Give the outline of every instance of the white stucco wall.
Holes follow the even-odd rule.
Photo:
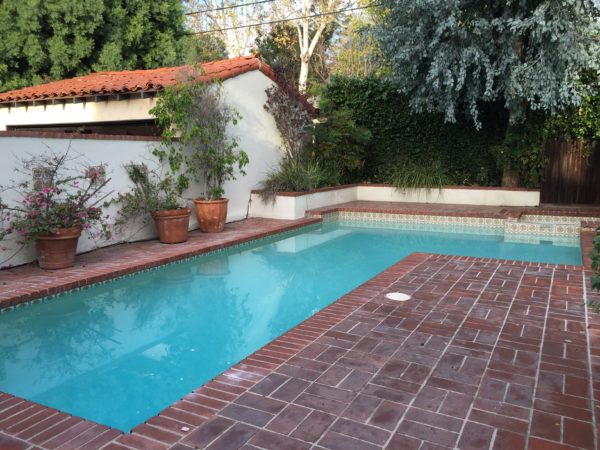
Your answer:
[[[374,201],[418,202],[423,203],[455,204],[472,205],[503,206],[538,206],[540,199],[539,191],[530,190],[490,189],[471,187],[473,188],[455,188],[449,187],[441,189],[398,189],[388,186],[362,185],[357,187],[356,200]]]
[[[256,193],[252,194],[249,215],[252,217],[258,217],[280,219],[298,219],[304,217],[307,210],[344,203],[357,200],[356,195],[356,187],[352,186],[297,196],[286,196],[282,195],[265,201]]]
[[[298,219],[305,216],[307,210],[360,200],[365,201],[411,202],[428,203],[499,206],[518,206],[529,207],[538,206],[540,201],[540,192],[529,190],[516,190],[464,188],[422,189],[413,189],[399,190],[389,186],[373,185],[359,185],[330,190],[319,191],[297,196],[278,195],[274,200],[263,201],[257,193],[252,194],[249,216],[282,219]]]
[[[273,117],[262,108],[266,100],[265,90],[272,84],[271,80],[259,71],[253,71],[228,80],[223,83],[226,99],[243,116],[237,125],[231,127],[230,132],[239,139],[240,147],[248,153],[250,163],[245,169],[247,175],[225,184],[225,194],[229,199],[228,222],[240,220],[247,216],[251,189],[257,189],[267,171],[278,164],[281,154],[279,149],[280,138]],[[122,165],[132,161],[139,162],[149,158],[150,148],[161,143],[154,141],[78,139],[62,139],[31,137],[0,137],[0,185],[16,177],[15,168],[19,159],[29,154],[41,154],[51,149],[55,152],[66,151],[69,147],[73,153],[83,155],[78,162],[92,165],[104,162],[109,164],[110,188],[116,192],[128,190],[129,182]],[[34,260],[33,248],[20,249],[12,235],[0,242],[0,267],[23,264]],[[156,236],[153,224],[141,229],[139,224],[132,224],[126,232],[114,241],[145,239]],[[115,242],[92,242],[84,236],[80,240],[78,252],[88,251],[96,246],[104,246]],[[76,120],[70,111],[61,117],[54,110],[47,118],[63,124],[68,116],[79,122],[86,121],[80,117]],[[196,197],[202,193],[202,186],[193,186],[184,194],[190,198]],[[10,193],[3,194],[3,200],[8,201],[14,200]],[[120,102],[114,101],[117,110],[128,100]],[[14,117],[20,117],[23,113],[13,108]],[[198,227],[192,214],[191,229]],[[107,212],[114,216],[116,206]],[[107,119],[103,116],[97,116],[101,122]],[[44,117],[35,116],[44,124]],[[12,117],[4,123],[12,124]],[[106,106],[112,102],[102,102]],[[144,118],[138,116],[129,118]],[[16,252],[15,257],[9,257]]]

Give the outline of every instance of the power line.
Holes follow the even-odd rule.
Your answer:
[[[369,5],[344,9],[331,12],[315,14],[306,16],[302,16],[291,18],[274,20],[270,21],[238,26],[222,28],[211,30],[192,32],[186,34],[193,35],[198,35],[239,29],[267,25],[275,24],[305,19],[338,14],[344,12],[348,12],[352,11],[361,10],[373,7],[380,6],[378,3]]]
[[[260,4],[269,3],[276,1],[277,0],[262,0],[258,1],[232,5],[219,7],[215,8],[202,10],[191,12],[185,13],[185,15],[194,15],[199,14],[216,11],[220,11],[225,10],[238,8]]]

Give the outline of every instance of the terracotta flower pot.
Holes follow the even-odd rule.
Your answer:
[[[182,208],[180,209],[156,211],[153,216],[159,236],[160,243],[170,244],[174,244],[187,241],[188,237],[189,220],[191,213],[191,208]]]
[[[82,231],[81,227],[74,227],[59,229],[56,233],[46,234],[39,234],[36,239],[37,258],[39,266],[43,269],[52,270],[66,268],[74,266],[78,241]]]
[[[199,223],[199,227],[202,232],[211,233],[219,232],[223,231],[227,215],[228,199],[208,200],[194,199],[196,214]]]

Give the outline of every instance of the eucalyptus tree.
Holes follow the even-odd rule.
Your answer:
[[[466,113],[477,127],[481,126],[480,113],[484,103],[499,102],[508,113],[507,135],[532,112],[554,115],[566,108],[579,105],[585,88],[580,81],[580,74],[590,70],[596,71],[599,51],[598,28],[598,9],[593,0],[381,0],[383,15],[378,34],[383,52],[391,66],[400,91],[408,95],[413,111],[442,112],[447,121],[455,121],[458,114]],[[505,157],[504,163],[505,175],[511,171],[511,161]]]
[[[273,13],[275,20],[287,21],[291,18],[295,19],[293,23],[296,29],[300,61],[300,70],[298,80],[298,92],[306,93],[309,71],[315,50],[322,40],[327,29],[338,20],[351,5],[350,0],[278,0],[273,7]]]
[[[379,43],[373,35],[374,19],[370,16],[364,13],[351,17],[347,25],[339,31],[335,45],[332,45],[332,58],[331,69],[332,75],[337,75],[353,77],[365,77],[373,75],[378,76],[384,74],[386,69],[384,60],[381,54]]]
[[[262,0],[255,1],[223,0],[183,0],[187,12],[188,24],[191,30],[198,33],[210,34],[218,38],[225,43],[229,57],[240,56],[249,54],[259,31],[263,28],[262,24],[270,15],[270,2]]]

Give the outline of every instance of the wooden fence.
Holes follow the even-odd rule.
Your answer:
[[[575,204],[591,204],[600,205],[600,143],[595,143],[591,150],[582,143],[578,142],[574,143],[562,140],[548,140],[545,146],[545,153],[548,161],[541,185],[541,203]]]

